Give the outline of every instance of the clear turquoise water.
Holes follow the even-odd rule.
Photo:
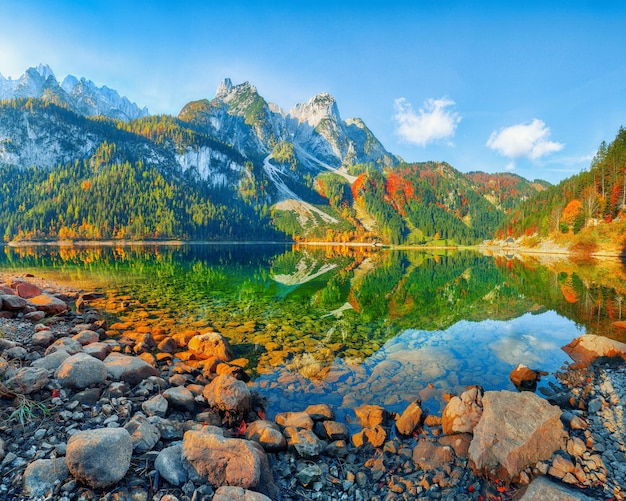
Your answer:
[[[431,253],[360,248],[299,247],[288,245],[253,244],[239,245],[198,244],[178,246],[2,248],[0,270],[25,271],[108,293],[101,305],[115,321],[140,324],[171,333],[176,330],[212,328],[221,332],[236,346],[237,355],[250,360],[247,369],[253,376],[252,387],[268,398],[270,415],[283,411],[304,409],[310,403],[329,402],[348,420],[355,405],[379,404],[392,411],[401,412],[409,403],[419,397],[433,413],[441,409],[443,393],[462,391],[466,385],[480,384],[486,389],[514,389],[508,373],[519,363],[554,374],[569,360],[560,347],[588,331],[620,338],[624,333],[611,327],[621,317],[623,264],[615,264],[617,272],[603,273],[602,264],[549,266],[469,252]],[[540,385],[550,384],[550,375]]]

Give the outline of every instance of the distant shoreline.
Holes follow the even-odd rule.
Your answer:
[[[195,245],[258,245],[262,244],[275,245],[292,245],[296,242],[287,241],[283,242],[279,241],[224,241],[176,240],[80,240],[75,241],[65,240],[58,240],[56,241],[26,241],[10,242],[2,244],[11,247],[28,247],[39,246],[62,247],[92,247],[105,246],[109,247],[118,246],[172,246]]]
[[[516,245],[489,244],[465,245],[392,245],[379,243],[365,242],[287,241],[262,241],[258,240],[248,241],[222,240],[215,241],[205,240],[110,240],[80,240],[22,241],[0,242],[0,247],[5,246],[16,248],[35,247],[108,247],[177,246],[202,245],[298,245],[316,247],[330,246],[367,248],[383,250],[422,251],[447,250],[471,250],[485,254],[520,255],[556,255],[570,257],[578,257],[570,249],[557,245],[549,245],[534,247],[528,247]],[[625,258],[623,252],[600,249],[591,253],[588,257],[599,259],[612,258],[621,259]]]

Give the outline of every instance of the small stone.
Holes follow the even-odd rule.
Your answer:
[[[277,414],[275,418],[276,423],[283,427],[301,428],[302,429],[313,430],[314,423],[311,417],[308,413],[304,412],[286,412]]]
[[[55,459],[39,459],[29,464],[24,472],[23,477],[24,491],[33,498],[50,495],[56,484],[63,481],[67,478],[69,471],[64,458],[57,458]]]
[[[176,486],[180,486],[186,482],[188,478],[187,473],[183,465],[182,458],[182,445],[173,445],[175,446],[168,447],[160,451],[155,461],[155,468],[163,478],[173,485]]]
[[[135,452],[140,454],[149,451],[154,447],[161,437],[160,433],[157,427],[150,423],[146,417],[140,413],[136,413],[133,417],[124,427],[130,435],[133,448]]]
[[[165,417],[168,409],[169,403],[167,399],[163,396],[159,394],[154,396],[147,400],[142,403],[142,408],[145,413],[149,416],[154,416]]]
[[[305,488],[311,486],[311,484],[319,480],[322,475],[322,470],[317,464],[311,463],[309,464],[305,464],[300,467],[296,473],[296,477],[299,483]]]
[[[577,437],[573,437],[568,440],[567,445],[567,451],[571,456],[578,457],[582,456],[586,451],[586,445],[581,439]]]
[[[169,388],[163,392],[163,395],[168,401],[172,406],[184,409],[191,411],[195,408],[195,402],[194,395],[187,389],[183,386],[174,386],[176,387]]]

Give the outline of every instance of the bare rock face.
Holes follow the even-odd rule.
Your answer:
[[[129,468],[133,449],[130,434],[123,428],[105,428],[78,432],[68,440],[66,452],[66,464],[74,477],[95,489],[106,488],[119,482],[126,474]]]
[[[482,417],[473,430],[474,436],[469,448],[469,458],[474,471],[480,474],[497,478],[511,480],[529,465],[551,458],[554,451],[563,448],[566,435],[560,420],[561,410],[534,394],[528,392],[516,393],[508,391],[492,391],[485,393],[482,399],[483,407]]]
[[[453,396],[444,409],[442,416],[442,430],[445,435],[457,433],[471,433],[474,428],[478,423],[482,415],[483,409],[483,392],[482,388],[475,386],[464,392],[459,396]]]
[[[205,357],[216,357],[222,361],[231,361],[234,357],[233,352],[231,347],[227,340],[217,332],[207,332],[209,333],[199,334],[191,338],[187,345],[189,350]]]
[[[246,413],[250,409],[251,403],[251,392],[245,383],[229,375],[223,375],[217,377],[209,384],[204,388],[203,394],[209,406],[215,409],[228,412],[237,415]]]
[[[216,487],[227,486],[234,486],[246,489],[257,490],[271,497],[275,496],[276,488],[266,455],[262,448],[257,444],[248,440],[224,437],[221,429],[216,427],[208,426],[200,430],[190,430],[185,433],[182,446],[182,459],[189,471],[191,478],[199,477],[209,482]]]
[[[609,357],[620,357],[626,360],[626,343],[622,343],[605,337],[586,334],[575,339],[562,348],[574,361],[582,366],[587,366],[597,358],[602,356]]]

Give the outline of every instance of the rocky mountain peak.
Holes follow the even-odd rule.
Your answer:
[[[231,79],[227,78],[220,83],[214,99],[218,99],[226,103],[233,101],[238,101],[245,98],[258,95],[257,89],[247,81],[237,85],[233,85]]]
[[[46,64],[40,64],[35,68],[34,68],[37,73],[46,80],[51,76],[56,79],[54,73],[50,67]]]
[[[322,92],[303,104],[297,104],[289,111],[289,115],[293,118],[297,119],[300,124],[306,122],[314,128],[324,119],[330,119],[338,123],[342,122],[339,113],[335,98],[327,92]]]
[[[41,64],[36,67],[32,67],[26,70],[24,74],[16,80],[6,79],[0,75],[0,99],[33,98],[41,98],[64,103],[78,113],[89,116],[96,115],[102,115],[123,120],[130,120],[149,115],[147,108],[140,108],[125,97],[120,96],[118,92],[105,86],[99,87],[91,81],[84,78],[79,79],[69,74],[60,85],[49,65]]]
[[[230,78],[225,78],[219,85],[215,95],[215,99],[224,99],[232,90],[233,86],[232,82]]]

